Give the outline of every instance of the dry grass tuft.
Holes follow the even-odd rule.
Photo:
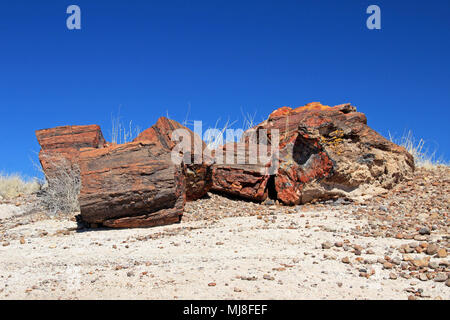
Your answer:
[[[41,188],[41,186],[37,179],[26,179],[21,176],[17,174],[8,175],[0,174],[0,198],[7,199],[12,199],[24,195],[30,195],[38,192]]]
[[[432,169],[438,166],[448,166],[448,164],[440,158],[436,158],[436,150],[430,151],[428,147],[426,147],[426,141],[422,139],[417,140],[413,135],[412,131],[407,131],[400,139],[394,138],[389,132],[389,137],[390,141],[404,147],[409,153],[413,155],[416,167],[421,167],[427,169]]]
[[[115,118],[112,114],[111,117],[111,133],[110,131],[111,138],[111,142],[115,144],[122,144],[130,142],[139,135],[141,131],[140,127],[133,125],[132,121],[128,122],[128,126],[124,125],[122,121],[119,113]]]

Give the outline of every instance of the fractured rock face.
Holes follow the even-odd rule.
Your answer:
[[[355,107],[345,104],[332,107],[322,105],[318,103],[312,103],[296,109],[284,107],[274,111],[268,119],[250,130],[258,135],[265,135],[270,144],[276,129],[279,136],[278,170],[273,177],[273,184],[267,176],[260,177],[260,181],[269,181],[265,184],[269,192],[272,187],[272,196],[285,204],[291,205],[341,196],[354,197],[385,191],[412,174],[414,167],[413,157],[403,148],[389,141],[367,126],[367,120],[364,114],[357,112]],[[263,185],[247,183],[246,178],[239,169],[231,166],[228,173],[214,174],[214,187],[217,191],[216,185],[223,185],[226,180],[229,185],[239,186],[246,185],[240,192],[238,188],[227,187],[233,190],[234,194],[246,197],[250,194],[265,194],[261,189]]]
[[[176,139],[172,139],[172,134],[176,129],[181,129],[181,137],[189,138],[191,143],[187,146],[183,156],[186,179],[186,197],[188,201],[198,199],[202,197],[208,192],[212,185],[212,170],[211,165],[213,161],[209,154],[210,153],[206,145],[198,135],[186,127],[175,121],[164,117],[160,117],[156,124],[141,133],[134,141],[157,141],[166,148],[170,150],[174,149],[178,143]]]
[[[185,202],[185,180],[182,167],[171,162],[170,150],[156,141],[142,141],[110,146],[102,149],[82,149],[79,158],[82,186],[79,198],[82,220],[90,224],[94,224],[117,228],[146,227],[175,223],[181,220]]]
[[[367,126],[367,120],[364,114],[357,112],[355,107],[348,104],[339,105],[334,107],[323,106],[319,103],[312,103],[302,107],[298,108],[283,116],[269,117],[268,121],[257,127],[271,129],[276,128],[280,130],[280,170],[275,179],[276,187],[280,200],[287,204],[305,203],[317,199],[322,199],[337,196],[347,196],[351,197],[374,193],[391,188],[405,178],[410,177],[414,169],[413,157],[403,148],[389,141]],[[298,184],[296,195],[287,194],[291,184]],[[294,162],[289,162],[289,155],[293,158]],[[291,178],[297,173],[297,178]],[[295,142],[291,144],[294,138]]]
[[[256,163],[250,163],[249,158],[249,147],[248,143],[228,143],[221,148],[215,151],[216,162],[213,166],[213,183],[212,190],[223,193],[235,196],[239,196],[249,200],[258,201],[264,201],[268,195],[267,185],[269,181],[268,167],[269,161],[265,164],[257,159]],[[232,159],[227,159],[227,150],[231,150]],[[238,160],[239,155],[242,155],[242,161]]]
[[[86,125],[84,126],[66,126],[40,130],[36,130],[36,135],[41,148],[39,155],[40,162],[47,178],[51,178],[57,175],[61,166],[67,166],[71,167],[78,166],[79,152],[80,148],[102,148],[107,144],[98,125]]]

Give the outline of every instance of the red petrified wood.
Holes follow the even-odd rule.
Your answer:
[[[102,149],[82,149],[80,156],[80,166],[82,186],[79,198],[82,220],[92,225],[100,225],[116,228],[147,227],[180,222],[185,202],[185,187],[183,169],[180,165],[174,165],[171,160],[170,150],[163,146],[157,141],[142,141],[110,146]]]
[[[267,185],[270,177],[268,173],[269,160],[265,163],[257,160],[256,163],[250,163],[249,158],[249,147],[248,143],[240,142],[242,143],[229,143],[217,150],[215,150],[216,162],[213,167],[213,185],[212,190],[220,193],[224,193],[235,196],[239,196],[246,199],[256,201],[264,201],[268,195]],[[233,157],[227,159],[227,150],[232,152]],[[237,158],[242,157],[240,162]]]
[[[73,166],[78,164],[80,148],[102,148],[106,143],[103,137],[100,127],[97,125],[86,125],[84,126],[65,126],[48,129],[37,130],[36,135],[41,148],[39,155],[40,162],[47,178],[51,178],[58,174],[57,171],[61,165]]]
[[[367,126],[367,120],[364,114],[357,112],[355,107],[348,104],[339,105],[334,107],[325,106],[318,103],[311,103],[295,109],[283,107],[272,112],[268,119],[250,130],[258,136],[265,135],[270,144],[273,130],[278,130],[279,137],[278,171],[273,177],[273,182],[265,176],[260,176],[258,181],[269,181],[265,183],[252,183],[239,167],[222,165],[216,169],[213,176],[214,190],[225,192],[256,200],[264,200],[259,195],[266,193],[260,188],[273,189],[272,195],[282,203],[291,205],[341,196],[356,197],[368,195],[384,191],[391,188],[403,179],[410,177],[414,169],[413,157],[403,148],[389,141]]]
[[[186,196],[188,201],[198,199],[202,197],[208,192],[212,185],[212,170],[211,165],[213,161],[209,154],[207,147],[200,137],[188,128],[175,121],[164,117],[160,117],[156,124],[141,133],[134,141],[156,141],[168,149],[173,150],[175,146],[179,143],[176,139],[172,139],[172,135],[175,130],[180,129],[184,130],[186,135],[189,136],[191,142],[182,158],[186,159],[184,165],[186,180]]]

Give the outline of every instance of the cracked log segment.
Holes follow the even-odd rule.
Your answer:
[[[48,180],[57,177],[62,165],[68,169],[78,169],[79,156],[81,148],[102,148],[107,144],[98,125],[85,125],[83,126],[64,126],[40,130],[36,130],[36,136],[41,147],[39,155],[40,162],[44,172]]]
[[[410,178],[414,170],[413,157],[403,148],[389,141],[368,126],[366,117],[363,113],[357,112],[355,107],[348,104],[344,104],[332,107],[322,105],[318,103],[311,103],[299,108],[282,107],[272,112],[268,119],[255,127],[250,129],[246,133],[253,132],[257,135],[266,134],[267,141],[271,142],[271,130],[278,129],[280,138],[278,161],[279,165],[278,171],[272,178],[274,183],[264,174],[256,175],[233,165],[215,165],[213,177],[214,190],[230,193],[262,202],[266,197],[267,191],[262,188],[273,188],[274,198],[287,205],[294,205],[324,199],[340,197],[357,198],[385,192],[404,179]]]
[[[157,141],[166,148],[170,150],[174,149],[178,143],[178,139],[172,139],[172,135],[175,130],[180,129],[184,129],[184,135],[189,136],[191,144],[186,146],[187,152],[183,153],[186,188],[186,197],[188,201],[196,200],[204,196],[210,189],[212,185],[212,166],[213,160],[211,152],[201,138],[190,129],[173,120],[164,117],[160,117],[154,125],[141,133],[134,141]]]
[[[241,197],[249,200],[261,202],[268,198],[268,184],[270,176],[268,172],[269,161],[264,163],[256,159],[256,163],[250,164],[249,157],[249,144],[245,142],[238,143],[230,143],[226,144],[214,152],[216,162],[213,166],[213,183],[212,190],[219,193],[224,193],[229,195]],[[232,156],[227,158],[227,150],[231,151]]]
[[[80,166],[82,186],[79,198],[82,220],[92,226],[100,225],[108,227],[117,228],[148,227],[175,223],[181,220],[185,202],[185,180],[182,166],[172,164],[170,150],[156,141],[142,141],[110,146],[102,149],[82,149],[80,155]]]

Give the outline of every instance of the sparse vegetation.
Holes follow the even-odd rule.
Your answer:
[[[46,177],[46,181],[42,188],[42,191],[39,195],[40,204],[46,211],[51,216],[71,213],[79,211],[79,206],[78,197],[81,186],[81,182],[79,168],[71,166],[66,159],[63,158],[52,162],[53,168],[51,177]]]
[[[242,119],[242,128],[236,128],[235,126],[238,122],[238,120],[232,121],[228,118],[228,120],[221,126],[221,118],[218,118],[214,126],[215,127],[209,126],[203,130],[203,136],[202,138],[210,150],[214,150],[227,143],[241,140],[242,135],[245,131],[254,127],[255,123],[256,111],[254,114],[246,113],[241,109]],[[188,113],[182,124],[193,130],[194,121],[188,120]],[[232,137],[227,136],[227,129],[231,129],[235,130]]]
[[[4,175],[6,174],[0,174],[0,197],[6,199],[12,199],[18,197],[22,195],[29,195],[37,192],[40,190],[41,186],[37,179],[27,179],[18,174]]]
[[[432,151],[426,146],[426,141],[423,139],[416,139],[413,135],[411,130],[406,133],[399,139],[394,137],[389,133],[389,137],[390,141],[404,147],[409,153],[413,155],[416,166],[425,168],[430,169],[437,166],[444,165],[449,165],[441,158],[437,158],[436,154],[436,150]]]
[[[128,128],[122,121],[119,113],[116,117],[112,115],[111,118],[111,142],[117,144],[121,144],[125,143],[130,142],[136,137],[140,134],[141,130],[138,126],[135,127],[131,120],[128,124]]]

